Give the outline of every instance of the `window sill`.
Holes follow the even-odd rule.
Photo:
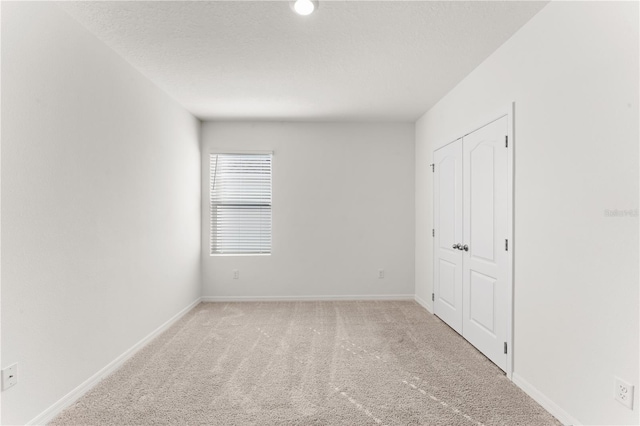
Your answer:
[[[210,257],[221,257],[240,256],[244,257],[251,256],[261,256],[259,257],[265,256],[269,256],[272,254],[270,253],[229,253],[227,254],[210,254]]]

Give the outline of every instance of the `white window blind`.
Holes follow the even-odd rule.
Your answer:
[[[210,236],[211,254],[258,254],[271,252],[271,194],[272,154],[210,154]]]

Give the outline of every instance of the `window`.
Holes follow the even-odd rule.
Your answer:
[[[210,154],[210,255],[231,254],[269,254],[271,250],[271,190],[272,154]]]

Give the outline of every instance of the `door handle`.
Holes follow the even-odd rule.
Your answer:
[[[468,251],[469,250],[469,246],[465,244],[466,245],[462,246],[462,248],[464,251]]]
[[[460,244],[453,244],[452,247],[454,249],[460,249],[461,245],[460,247]]]

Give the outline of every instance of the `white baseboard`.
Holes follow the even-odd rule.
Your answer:
[[[512,376],[512,381],[520,388],[556,418],[564,425],[581,425],[582,423],[577,420],[540,391],[516,373],[514,372]]]
[[[433,314],[433,310],[428,302],[421,298],[417,295],[415,295],[415,301],[424,308],[430,313]]]
[[[118,357],[59,400],[29,422],[26,425],[45,425],[96,385],[104,378],[114,372],[136,353],[152,340],[167,329],[202,301],[198,298],[171,318]]]
[[[307,296],[202,296],[202,302],[239,302],[290,301],[366,301],[370,300],[389,301],[399,301],[414,300],[414,295],[410,294],[394,294],[390,295],[329,295]]]

